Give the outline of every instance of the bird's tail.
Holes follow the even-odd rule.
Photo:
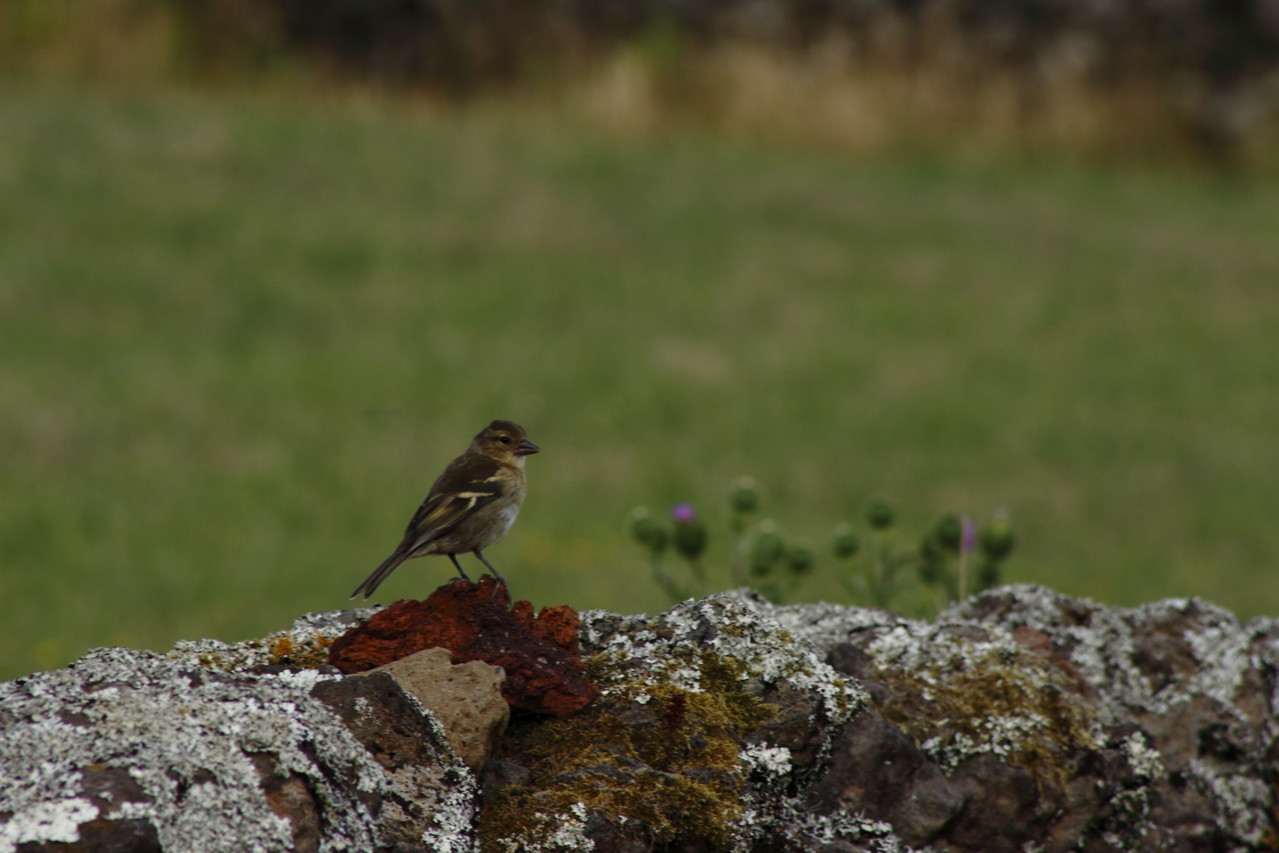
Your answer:
[[[362,594],[365,599],[369,598],[384,580],[410,556],[406,551],[398,549],[385,560],[352,592],[350,598],[355,598]]]

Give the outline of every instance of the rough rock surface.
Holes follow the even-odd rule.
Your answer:
[[[0,687],[0,753],[4,768],[0,785],[0,807],[9,816],[0,830],[0,851],[28,841],[73,841],[97,838],[91,850],[120,845],[191,851],[227,849],[226,838],[240,838],[247,848],[317,850],[343,838],[350,850],[377,846],[371,811],[382,793],[383,779],[375,763],[333,715],[309,700],[306,691],[318,677],[313,670],[291,679],[269,677],[252,684],[145,652],[106,648],[90,654],[63,670],[32,676]]]
[[[797,796],[824,764],[834,731],[864,702],[863,691],[833,671],[807,643],[798,642],[750,603],[727,594],[681,604],[657,617],[622,617],[599,611],[584,614],[583,646],[591,673],[604,690],[594,705],[568,719],[516,721],[497,758],[485,774],[480,830],[486,849],[629,851],[660,849],[723,850],[776,849],[778,832],[804,811]],[[887,827],[845,816],[810,830],[846,842],[888,837]]]
[[[444,730],[390,674],[385,672],[318,682],[310,693],[333,710],[385,771],[386,782],[382,790],[379,819],[383,842],[402,845],[396,849],[401,853],[407,848],[458,851],[471,850],[475,815],[474,800],[476,789],[474,778],[450,752]]]
[[[656,617],[584,613],[580,644],[590,676],[602,689],[598,701],[568,718],[518,712],[478,786],[422,705],[385,674],[345,679],[321,666],[330,640],[370,611],[309,617],[286,633],[244,644],[186,643],[168,655],[100,649],[68,668],[0,685],[0,850],[185,850],[570,851],[754,851],[758,853],[892,853],[896,851],[1262,851],[1279,849],[1274,781],[1279,773],[1279,620],[1240,621],[1200,600],[1171,600],[1128,609],[1105,607],[1031,586],[994,589],[923,623],[873,609],[822,604],[775,607],[744,591],[685,602]]]
[[[578,614],[567,606],[545,608],[535,617],[531,603],[522,600],[511,605],[505,588],[486,575],[476,585],[460,578],[441,586],[424,601],[401,600],[379,611],[333,643],[328,661],[346,674],[362,672],[429,648],[448,648],[455,664],[478,661],[502,667],[507,676],[502,692],[512,707],[561,716],[575,713],[595,699],[599,691],[584,675],[578,649]]]
[[[68,667],[0,684],[0,850],[167,851],[386,851],[404,835],[380,824],[382,815],[395,816],[396,781],[330,709],[309,694],[342,677],[330,668],[297,669],[295,660],[306,659],[314,667],[333,638],[349,626],[346,613],[301,618],[292,630],[238,645],[207,641],[184,643],[166,655],[126,649],[96,649]],[[473,848],[474,778],[445,746],[434,753],[419,744],[413,756],[420,777],[432,766],[455,777],[413,792],[416,801],[433,798],[440,804],[417,823],[413,849],[467,851]],[[403,702],[392,724],[399,729],[444,738],[428,715],[387,676],[383,676]]]
[[[392,676],[406,692],[411,693],[438,720],[454,752],[472,769],[478,771],[493,752],[510,719],[510,709],[501,692],[504,676],[501,669],[478,661],[452,665],[449,650],[436,648],[424,650],[372,670],[370,674],[384,672]]]
[[[1130,609],[1105,607],[1029,585],[995,589],[943,613],[932,623],[903,620],[887,612],[820,604],[773,609],[778,620],[824,649],[834,667],[864,682],[873,702],[845,728],[828,771],[809,791],[810,803],[821,813],[857,812],[889,822],[902,841],[934,850],[1279,850],[1274,780],[1279,753],[1276,676],[1279,671],[1279,621],[1267,617],[1243,624],[1223,609],[1197,599],[1168,600]]]

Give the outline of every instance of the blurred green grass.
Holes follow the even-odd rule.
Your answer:
[[[487,554],[533,603],[650,611],[664,605],[622,523],[632,506],[691,501],[714,520],[734,477],[750,473],[783,530],[818,540],[877,497],[894,502],[905,527],[920,530],[941,512],[1010,509],[1020,538],[1008,576],[1116,603],[1201,594],[1249,616],[1279,610],[1279,455],[1273,450],[1279,414],[1279,196],[1273,183],[1061,165],[962,162],[906,155],[865,159],[699,138],[620,138],[483,112],[449,116],[352,98],[304,105],[168,92],[106,94],[11,83],[0,89],[0,596],[0,676],[60,665],[94,644],[166,647],[178,638],[260,636],[308,610],[333,609],[390,549],[439,468],[491,417],[519,420],[545,451],[529,461],[530,499],[512,535]],[[451,574],[447,560],[410,562],[383,587],[381,598],[422,597]],[[843,598],[820,567],[798,598]],[[710,550],[711,571],[727,582],[723,538]]]

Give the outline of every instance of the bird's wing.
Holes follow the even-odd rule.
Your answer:
[[[502,495],[507,477],[500,465],[478,467],[472,462],[469,466],[450,465],[432,487],[431,492],[407,525],[404,539],[398,551],[411,554],[454,529],[461,522]]]

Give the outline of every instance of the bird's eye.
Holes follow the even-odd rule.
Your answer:
[[[499,436],[499,441],[504,444],[510,444],[512,440],[509,436]]]

